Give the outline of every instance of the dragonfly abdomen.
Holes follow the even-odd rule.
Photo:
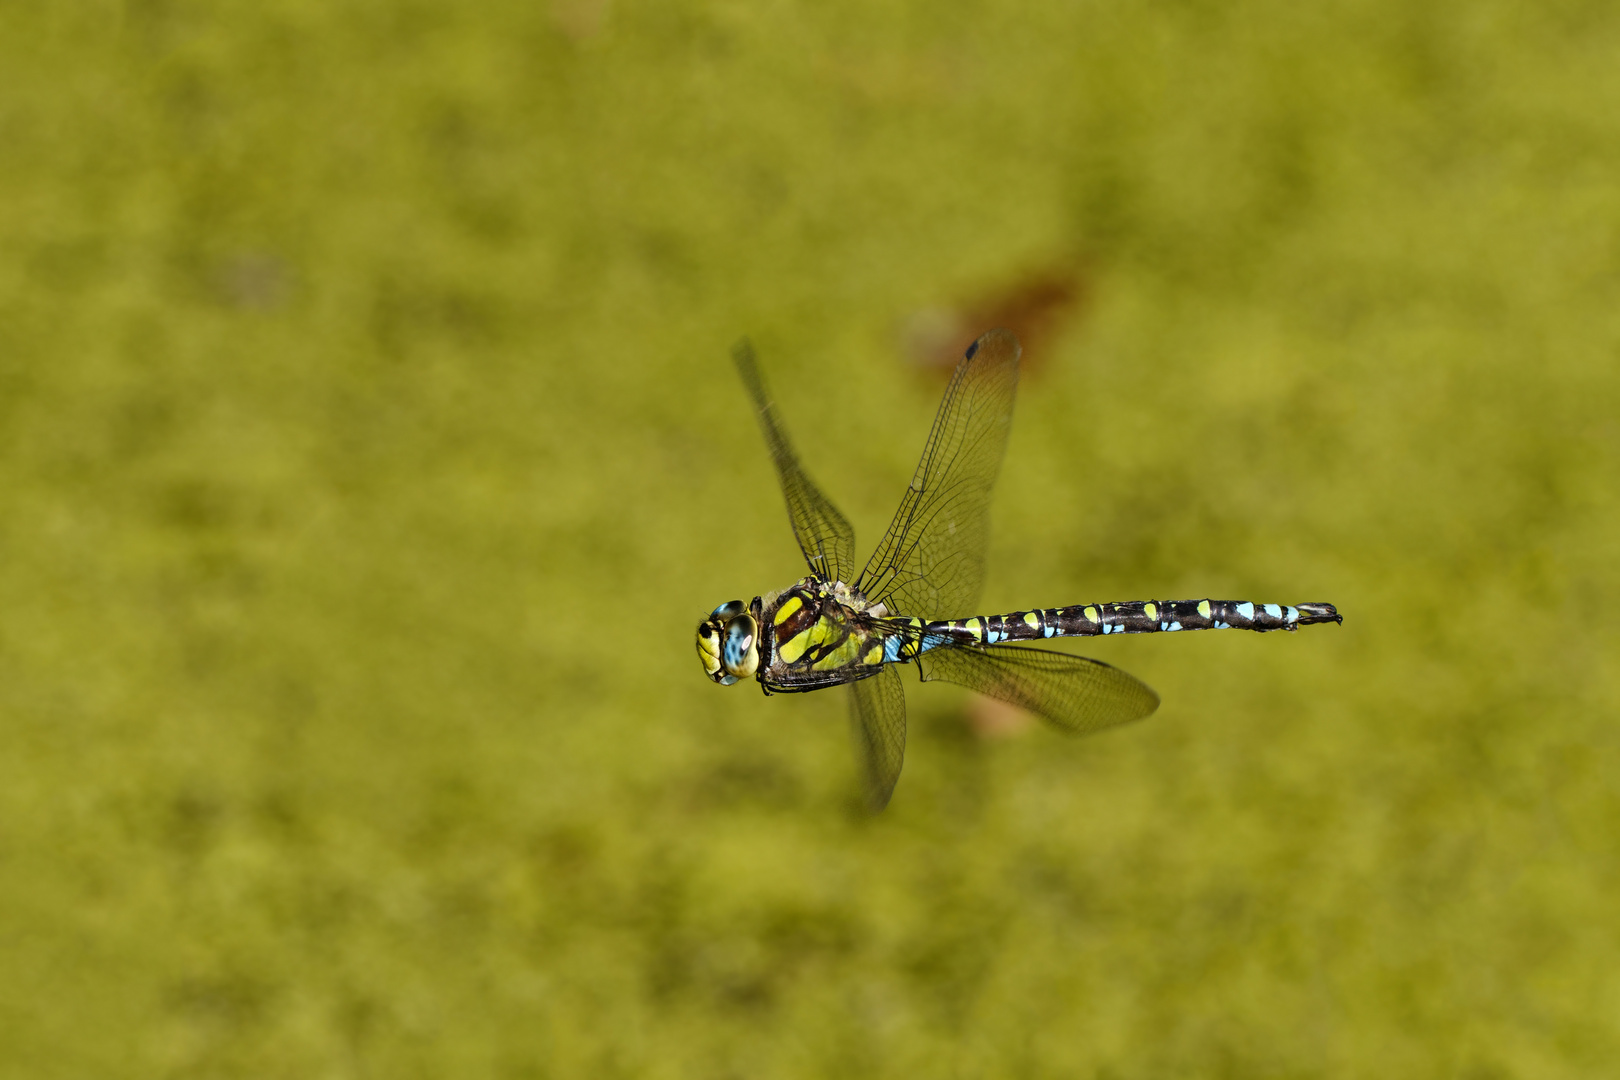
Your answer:
[[[1079,605],[928,623],[924,635],[950,639],[951,643],[992,645],[1004,642],[1075,636],[1089,637],[1120,633],[1147,633],[1228,628],[1258,631],[1293,630],[1302,625],[1343,621],[1332,604],[1318,603],[1284,605],[1202,599],[1181,601],[1149,601]]]

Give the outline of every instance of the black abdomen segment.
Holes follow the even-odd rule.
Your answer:
[[[1099,636],[1116,633],[1144,633],[1231,628],[1257,631],[1294,630],[1300,626],[1326,622],[1341,623],[1342,618],[1331,603],[1305,603],[1294,606],[1205,599],[1167,602],[1151,601],[1082,605],[929,623],[924,634],[944,637],[955,643],[998,644],[1002,642],[1074,636]]]

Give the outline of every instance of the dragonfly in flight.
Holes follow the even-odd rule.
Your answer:
[[[748,342],[738,343],[733,358],[754,405],[785,498],[792,528],[811,573],[783,590],[720,605],[698,627],[695,645],[707,676],[722,686],[753,677],[769,695],[848,685],[852,728],[868,802],[876,810],[887,805],[901,771],[906,737],[905,700],[898,667],[915,663],[922,681],[945,680],[1036,713],[1066,733],[1085,733],[1140,719],[1155,711],[1160,699],[1150,687],[1122,670],[1096,660],[1021,644],[1053,638],[1216,629],[1285,630],[1343,620],[1332,603],[1286,605],[1207,599],[1084,604],[963,617],[977,602],[983,580],[990,494],[1001,464],[1011,424],[1021,348],[1013,333],[998,328],[979,337],[956,366],[913,478],[890,525],[865,567],[856,572],[853,528],[802,470]]]

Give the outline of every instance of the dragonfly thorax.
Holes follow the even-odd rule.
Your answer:
[[[696,637],[697,650],[707,675],[718,684],[729,685],[754,675],[759,666],[758,621],[744,601],[737,600],[721,605],[699,625]]]

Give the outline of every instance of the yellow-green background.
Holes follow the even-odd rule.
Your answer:
[[[515,3],[9,3],[0,16],[0,1073],[22,1077],[1585,1077],[1620,1073],[1620,592],[1620,10],[1602,0],[1323,3]],[[1347,623],[1293,635],[1183,634],[1087,644],[1159,688],[1165,704],[1150,722],[1085,741],[971,736],[959,691],[912,683],[909,762],[889,812],[860,815],[840,693],[771,698],[702,678],[692,628],[716,603],[782,586],[803,571],[727,349],[752,333],[810,469],[871,544],[904,486],[939,392],[898,344],[911,313],[996,290],[1052,262],[1083,266],[1091,299],[1033,354],[998,495],[985,608],[1195,596],[1338,603]]]

